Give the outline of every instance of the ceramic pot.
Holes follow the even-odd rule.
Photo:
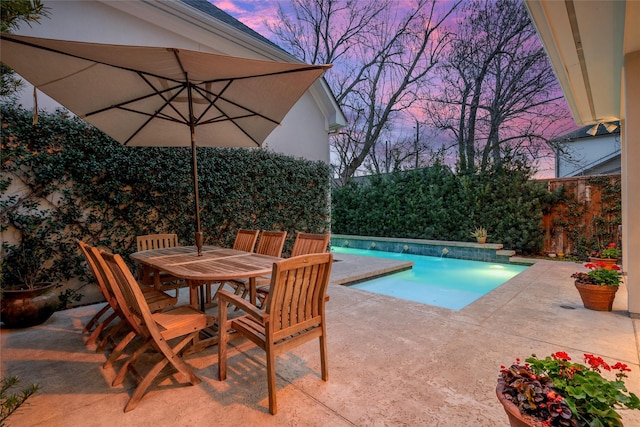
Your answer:
[[[50,283],[37,284],[35,289],[23,290],[18,290],[2,289],[2,300],[0,305],[1,319],[3,323],[3,328],[24,328],[41,324],[47,320],[54,312],[60,303],[58,296],[54,291],[56,284]]]
[[[504,394],[502,393],[496,387],[496,394],[506,413],[508,417],[509,421],[509,425],[512,427],[543,427],[543,425],[540,421],[533,417],[527,415],[521,414],[517,406],[512,402],[504,397]]]
[[[485,244],[486,242],[487,237],[477,237],[476,240],[477,238],[477,243],[481,244]]]
[[[598,311],[611,311],[613,302],[615,298],[615,295],[619,288],[619,286],[605,286],[582,283],[576,280],[575,285],[579,292],[585,308]]]

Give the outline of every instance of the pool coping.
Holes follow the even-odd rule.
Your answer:
[[[414,263],[410,261],[404,261],[385,258],[339,253],[333,253],[334,261],[331,274],[330,283],[337,285],[343,285],[352,284],[382,276],[413,268]]]
[[[488,243],[482,244],[474,242],[447,241],[401,238],[331,234],[331,246],[368,250],[379,250],[388,252],[405,253],[429,256],[445,256],[453,258],[486,262],[511,263],[511,258],[517,253],[513,250],[505,250],[501,243]]]

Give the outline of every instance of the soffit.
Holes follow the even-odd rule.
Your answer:
[[[633,2],[615,1],[600,1],[596,2],[584,1],[524,0],[555,71],[576,123],[584,125],[620,119],[621,106],[621,83],[622,69],[625,51],[637,50],[640,15],[640,7]]]

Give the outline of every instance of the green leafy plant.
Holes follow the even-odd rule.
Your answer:
[[[18,392],[10,392],[10,389],[20,381],[18,377],[14,376],[9,376],[11,377],[2,378],[0,386],[0,427],[5,425],[5,420],[23,404],[24,404],[29,397],[36,393],[39,388],[38,384],[33,384],[25,388]]]
[[[562,190],[558,199],[552,206],[550,212],[553,224],[552,230],[562,230],[566,240],[564,244],[565,253],[570,253],[575,257],[581,260],[585,260],[590,256],[595,257],[608,242],[615,241],[618,236],[622,218],[621,209],[621,182],[620,175],[606,175],[573,180],[564,183],[558,189]],[[599,195],[600,203],[590,203],[578,197],[577,185],[579,181],[591,187],[591,193]]]
[[[610,242],[606,248],[600,251],[596,251],[592,252],[591,257],[599,258],[612,259],[619,259],[621,255],[621,251],[614,242]]]
[[[577,279],[579,282],[589,284],[604,286],[618,286],[622,280],[620,267],[616,265],[608,265],[602,262],[598,262],[594,263],[586,263],[585,266],[591,270],[587,273],[581,272],[576,272],[570,277]]]
[[[33,265],[41,279],[64,284],[60,298],[65,307],[77,300],[83,287],[94,282],[75,241],[79,238],[93,245],[105,247],[126,256],[136,250],[135,235],[176,232],[182,245],[193,245],[194,215],[190,149],[171,147],[124,147],[78,118],[70,118],[64,111],[40,112],[38,124],[34,126],[32,112],[4,102],[0,107],[0,229],[4,236],[2,259],[6,270],[11,269],[21,252],[21,243],[33,236],[25,248],[33,243],[36,252],[27,250],[26,254],[37,255]],[[205,243],[231,247],[238,228],[285,230],[290,233],[283,254],[290,252],[297,231],[324,233],[330,230],[329,194],[330,190],[330,169],[327,163],[296,158],[264,150],[242,149],[224,149],[201,147],[198,152],[200,203]],[[6,283],[18,274],[7,272]]]
[[[584,360],[588,366],[570,362],[571,358],[564,352],[557,352],[540,360],[535,354],[525,360],[526,364],[521,364],[519,360],[509,368],[502,366],[498,380],[498,391],[520,408],[521,413],[529,415],[541,421],[542,425],[551,426],[621,426],[621,415],[615,410],[620,408],[640,409],[640,399],[625,388],[624,379],[630,371],[627,365],[620,362],[610,365],[601,358],[590,354],[584,354]],[[608,379],[601,375],[603,371],[614,372],[615,379]]]
[[[34,289],[38,283],[46,282],[48,278],[44,264],[47,259],[45,246],[40,239],[42,230],[40,229],[45,213],[40,212],[35,215],[13,212],[9,208],[1,217],[6,223],[14,222],[21,238],[17,244],[2,243],[3,261],[4,266],[2,278],[0,285],[4,288],[12,287],[14,289]]]
[[[353,235],[460,241],[469,241],[469,233],[478,223],[491,231],[492,241],[503,243],[505,248],[513,249],[523,254],[538,253],[543,248],[544,236],[541,227],[543,212],[554,200],[545,183],[532,181],[530,170],[523,166],[514,163],[480,173],[468,175],[456,174],[440,159],[435,157],[431,165],[421,169],[355,178],[346,186],[332,189],[332,233]]]

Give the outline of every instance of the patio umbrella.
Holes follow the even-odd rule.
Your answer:
[[[332,65],[310,65],[248,59],[174,48],[131,46],[77,42],[3,34],[0,43],[1,61],[43,92],[75,114],[101,130],[122,144],[129,146],[192,146],[192,163],[196,224],[196,243],[200,255],[202,243],[198,189],[196,146],[223,147],[259,147],[313,82]]]

